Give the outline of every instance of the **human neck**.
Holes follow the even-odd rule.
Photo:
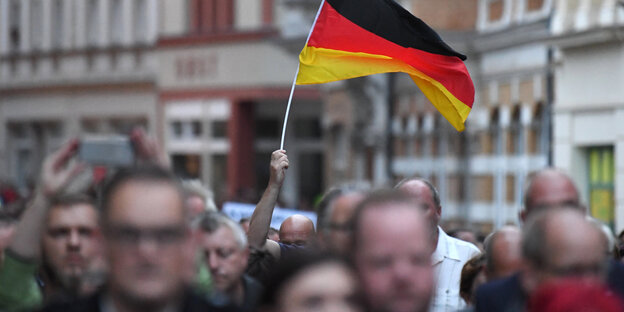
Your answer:
[[[245,291],[244,282],[243,278],[241,277],[240,281],[230,290],[227,292],[230,302],[234,303],[237,306],[242,306],[243,304]]]
[[[433,249],[434,247],[433,251],[434,253],[437,248],[438,241],[439,239],[439,230],[438,226],[435,226],[432,232],[432,237]]]

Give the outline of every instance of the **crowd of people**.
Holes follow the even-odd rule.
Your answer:
[[[79,141],[73,140],[45,158],[35,191],[19,210],[5,204],[0,212],[0,240],[2,251],[0,266],[0,311],[90,311],[113,312],[152,311],[259,311],[263,312],[334,311],[412,312],[427,311],[624,311],[624,265],[619,259],[619,243],[608,227],[588,216],[573,181],[561,170],[547,168],[530,176],[524,192],[524,205],[518,225],[503,226],[481,240],[469,230],[444,231],[440,224],[443,209],[436,186],[421,177],[407,178],[391,188],[373,189],[365,185],[353,184],[332,187],[317,205],[317,224],[301,214],[288,217],[277,230],[269,226],[290,163],[283,149],[271,153],[269,183],[251,217],[237,222],[222,214],[211,199],[210,192],[197,183],[182,182],[171,173],[168,162],[156,144],[141,131],[132,135],[138,162],[131,168],[119,168],[99,183],[78,183],[76,178],[87,166],[76,157]]]

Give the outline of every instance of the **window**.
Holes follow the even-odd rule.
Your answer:
[[[19,49],[21,38],[20,31],[20,27],[21,7],[20,0],[14,0],[10,2],[9,25],[9,33],[10,51],[16,51]]]
[[[261,119],[256,121],[256,134],[258,138],[276,138],[280,136],[280,121],[276,119]]]
[[[294,127],[295,135],[298,138],[319,138],[322,136],[322,132],[320,123],[319,119],[315,118],[308,118],[306,119],[300,118],[293,123]]]
[[[172,136],[176,138],[180,138],[182,135],[183,130],[182,129],[182,122],[180,121],[175,121],[171,124],[172,128]]]
[[[192,133],[193,137],[198,138],[202,136],[203,130],[202,123],[199,121],[192,121],[191,123]]]
[[[51,5],[52,13],[51,43],[52,49],[61,49],[63,42],[63,32],[64,28],[63,23],[64,18],[63,13],[63,0],[53,0]]]
[[[208,33],[214,33],[228,31],[232,29],[234,22],[234,0],[191,0],[190,11],[191,30],[195,32]]]
[[[147,34],[147,7],[146,0],[133,0],[134,6],[134,38],[139,42],[146,42]]]
[[[211,125],[212,137],[215,138],[227,138],[227,125],[228,127],[227,121],[223,120],[224,121],[212,121]]]
[[[588,148],[588,165],[590,208],[592,216],[612,226],[613,228],[614,220],[614,174],[615,170],[614,163],[614,151],[612,146],[606,147],[596,147]]]
[[[538,11],[542,9],[544,5],[544,0],[524,0],[527,2],[526,6],[526,11],[531,12]]]
[[[504,8],[504,0],[490,0],[487,6],[488,10],[488,21],[491,22],[495,22],[501,20],[503,16]]]
[[[32,45],[33,49],[41,49],[43,42],[43,7],[42,0],[35,0],[30,2],[30,19],[31,23],[30,28],[30,38]]]
[[[121,44],[123,39],[123,24],[122,19],[123,15],[122,4],[122,0],[111,0],[110,5],[111,5],[110,14],[110,23],[111,31],[110,35],[112,44]]]
[[[211,164],[210,181],[211,185],[216,192],[217,187],[221,187],[227,185],[227,155],[211,155]]]
[[[99,33],[99,24],[97,5],[97,0],[87,0],[87,7],[86,5],[87,10],[86,14],[87,18],[86,23],[87,21],[87,42],[89,46],[93,46],[97,45],[98,41]]]

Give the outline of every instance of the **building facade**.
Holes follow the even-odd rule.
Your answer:
[[[162,35],[157,44],[159,101],[163,110],[162,133],[167,150],[172,157],[174,170],[182,176],[201,179],[213,187],[219,196],[244,201],[255,201],[268,182],[268,170],[271,151],[279,149],[284,113],[298,62],[295,50],[301,48],[314,17],[311,7],[318,5],[317,1],[200,0],[186,1],[162,1],[164,8]],[[291,165],[287,173],[288,182],[281,193],[281,203],[289,207],[308,209],[323,188],[323,152],[321,127],[322,103],[317,88],[296,87],[285,144]]]
[[[546,40],[549,36],[549,18],[553,8],[553,1],[515,0],[455,0],[435,1],[415,0],[402,2],[404,6],[439,32],[442,38],[457,50],[468,56],[467,66],[475,83],[476,93],[474,106],[463,133],[458,133],[449,125],[405,74],[380,75],[344,82],[328,89],[326,136],[329,147],[328,158],[336,160],[328,170],[328,180],[337,183],[352,179],[369,179],[376,185],[393,184],[405,177],[420,176],[431,180],[439,189],[443,206],[443,220],[448,223],[462,223],[468,220],[487,229],[507,223],[515,223],[522,204],[522,190],[527,174],[548,165],[549,142],[548,105],[549,50]]]
[[[621,87],[624,83],[624,7],[621,1],[556,1],[557,9],[552,20],[552,44],[557,49],[556,66],[554,124],[554,164],[572,173],[580,188],[584,200],[593,216],[612,225],[618,234],[624,227],[624,166],[624,129],[622,125],[624,118],[624,91]]]
[[[0,147],[0,179],[10,181],[23,190],[31,186],[36,178],[42,157],[69,138],[82,134],[102,134],[127,133],[132,126],[141,125],[152,131],[156,125],[155,59],[152,51],[158,35],[158,0],[1,0],[0,5]]]

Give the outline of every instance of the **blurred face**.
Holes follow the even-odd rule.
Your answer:
[[[205,260],[210,270],[213,284],[219,291],[226,293],[233,291],[238,284],[241,283],[241,278],[246,268],[249,252],[247,248],[241,248],[236,241],[233,231],[229,228],[225,226],[221,226],[214,233],[202,233],[201,244],[205,256]]]
[[[521,216],[524,222],[530,213],[549,207],[574,206],[579,205],[579,195],[575,186],[569,178],[558,172],[547,171],[535,178],[529,190],[525,210]]]
[[[491,242],[491,248],[493,265],[492,270],[488,272],[488,279],[491,280],[503,278],[513,274],[521,269],[522,263],[521,238],[522,239],[520,230],[516,229],[514,230],[504,230],[504,232],[497,233],[498,237]]]
[[[77,286],[80,279],[87,271],[92,262],[98,257],[100,244],[97,237],[98,227],[98,216],[94,207],[88,204],[77,204],[70,206],[59,206],[51,207],[48,214],[46,228],[42,238],[43,253],[46,265],[50,267],[65,287]]]
[[[186,202],[187,214],[187,218],[191,220],[199,215],[203,212],[205,211],[205,202],[200,196],[192,195],[188,197],[187,196]]]
[[[325,263],[317,266],[311,267],[305,270],[295,277],[285,285],[282,294],[278,297],[279,311],[288,312],[351,312],[364,311],[357,300],[357,287],[356,280],[352,272],[343,265],[338,263]]]
[[[438,225],[441,215],[441,207],[435,204],[432,193],[428,186],[423,181],[412,180],[402,185],[399,189],[412,198],[420,205],[423,210],[425,218],[428,222],[429,226],[433,229],[432,235],[437,233],[436,229]]]
[[[348,224],[357,204],[364,198],[362,194],[353,193],[342,196],[335,200],[331,214],[330,219],[328,239],[325,240],[330,250],[343,254],[347,252],[350,242],[350,233]]]
[[[185,251],[190,237],[186,229],[181,197],[176,188],[166,183],[131,181],[123,184],[113,193],[106,221],[107,255],[110,267],[109,289],[112,295],[133,304],[154,305],[165,303],[175,297],[182,289],[186,270]]]
[[[560,232],[556,233],[551,232],[548,239],[551,243],[549,262],[544,269],[543,267],[544,279],[567,277],[576,277],[601,280],[604,277],[606,265],[606,258],[607,252],[604,247],[604,243],[597,230],[587,227],[584,235],[573,235],[577,237],[571,237]],[[582,228],[577,228],[578,231],[583,232]]]
[[[366,210],[360,220],[359,233],[353,233],[358,236],[354,257],[357,270],[361,278],[365,294],[372,311],[410,312],[419,311],[427,311],[433,293],[434,285],[433,269],[431,263],[431,256],[432,248],[427,226],[420,213],[415,209],[404,204],[387,204]]]
[[[545,238],[547,251],[545,264],[539,265],[528,262],[526,275],[525,288],[530,293],[543,284],[569,278],[578,278],[594,282],[603,282],[606,276],[607,260],[607,253],[605,239],[599,231],[586,221],[582,215],[574,216],[567,214],[561,214],[547,221]]]

